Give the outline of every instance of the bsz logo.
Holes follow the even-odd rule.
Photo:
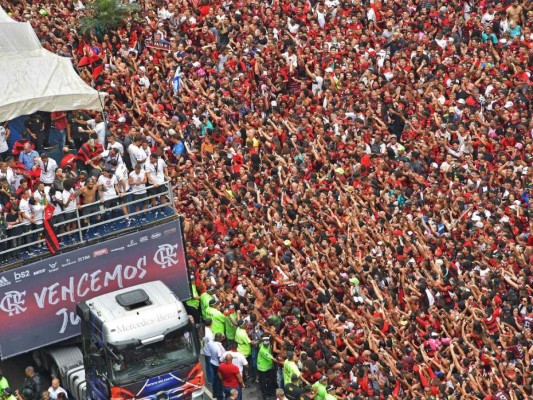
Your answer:
[[[164,269],[168,267],[172,267],[178,263],[178,259],[177,250],[178,245],[164,244],[160,245],[154,256],[154,261]]]
[[[25,278],[29,277],[30,275],[30,271],[28,270],[21,272],[14,272],[14,278],[16,282],[18,282]]]

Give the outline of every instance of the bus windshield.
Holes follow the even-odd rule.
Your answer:
[[[198,362],[198,351],[195,342],[195,337],[191,326],[187,326],[171,332],[167,334],[163,340],[146,345],[130,346],[120,350],[113,350],[115,357],[108,357],[115,384],[123,384],[144,378],[156,376],[174,370],[194,365]]]

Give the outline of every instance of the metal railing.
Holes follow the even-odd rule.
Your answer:
[[[75,217],[54,224],[53,228],[61,247],[60,251],[70,247],[95,241],[99,241],[124,232],[175,214],[173,188],[170,180],[159,186],[166,188],[159,194],[150,194],[150,189],[155,187],[151,185],[145,189],[131,190],[124,195],[132,197],[125,202],[118,196],[112,200],[117,200],[117,205],[110,207],[99,201],[83,205],[71,211],[62,211],[61,214],[75,213]],[[37,229],[29,230],[19,235],[8,237],[0,240],[0,267],[19,263],[31,257],[38,257],[50,255],[44,236],[44,228],[41,221]],[[147,194],[136,200],[134,195],[147,190]],[[82,211],[95,207],[99,210],[87,214]],[[24,223],[19,223],[15,227],[23,227]],[[73,224],[75,229],[67,231]],[[167,202],[162,202],[160,198],[165,198]],[[152,205],[153,199],[156,199],[156,204]],[[124,214],[123,209],[127,209],[128,213]]]

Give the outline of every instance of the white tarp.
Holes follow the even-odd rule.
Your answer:
[[[104,93],[99,93],[84,82],[76,73],[69,59],[55,55],[42,47],[37,36],[29,23],[16,22],[7,15],[0,6],[0,122],[10,120],[19,116],[31,114],[37,111],[64,111],[80,109],[102,110]]]

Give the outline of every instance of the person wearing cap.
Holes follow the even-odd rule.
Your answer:
[[[337,400],[337,396],[334,394],[336,390],[336,386],[332,385],[328,385],[326,388],[326,394],[324,398],[324,400]]]
[[[14,394],[13,390],[11,388],[7,387],[0,389],[0,393],[2,393],[2,400],[18,400],[18,399]]]
[[[44,183],[46,186],[50,186],[53,184],[55,176],[55,172],[58,167],[57,163],[54,159],[50,158],[47,153],[42,153],[40,157],[37,161],[37,164],[41,171],[40,177],[40,181]]]
[[[299,380],[297,375],[293,374],[291,377],[291,382],[285,384],[284,389],[285,394],[288,400],[299,400],[303,393],[304,393],[302,389],[300,387],[298,383]]]
[[[274,358],[269,336],[263,336],[258,346],[257,364],[256,365],[259,383],[263,399],[266,399],[273,394],[275,378]]]
[[[165,181],[169,179],[169,175],[167,166],[165,162],[162,158],[158,157],[156,153],[152,153],[149,157],[149,161],[145,165],[145,170],[147,175],[147,179],[149,183],[152,187],[147,190],[151,196],[156,196],[165,192],[166,188]],[[165,195],[161,195],[159,199],[161,203],[166,203],[167,199]],[[157,204],[158,197],[153,197],[151,201],[154,208]]]
[[[215,307],[219,303],[214,298],[209,301],[209,305],[206,311],[206,317],[212,319],[212,330],[214,334],[218,333],[225,334],[225,317],[223,313]]]

